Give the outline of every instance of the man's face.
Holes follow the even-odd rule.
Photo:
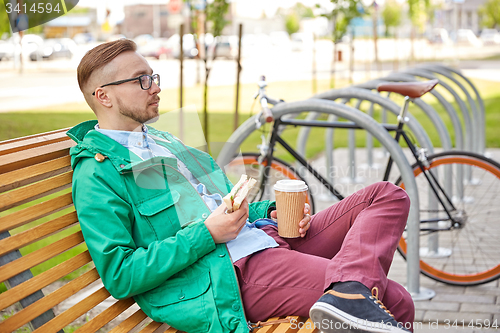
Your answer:
[[[146,90],[141,89],[141,85],[138,79],[117,85],[113,85],[104,87],[107,91],[113,101],[113,106],[117,108],[119,113],[119,121],[126,123],[128,128],[132,124],[138,126],[158,116],[159,114],[159,98],[158,93],[162,90],[153,81],[150,89]],[[135,52],[123,52],[110,63],[113,75],[110,81],[115,81],[133,78],[145,74],[153,75],[153,71],[145,59]],[[101,84],[106,84],[106,81]]]

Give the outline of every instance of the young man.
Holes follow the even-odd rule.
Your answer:
[[[135,44],[127,38],[99,45],[84,56],[78,68],[78,82],[87,102],[97,117],[97,121],[88,121],[74,127],[67,134],[78,143],[71,150],[73,177],[73,198],[86,243],[105,286],[115,298],[133,297],[149,317],[187,332],[248,332],[247,320],[256,321],[275,316],[290,315],[311,316],[321,330],[329,333],[352,326],[362,332],[406,332],[399,322],[412,324],[414,316],[414,307],[410,296],[403,287],[386,278],[399,239],[405,227],[409,208],[408,196],[403,190],[389,183],[374,184],[311,217],[307,204],[300,225],[301,238],[285,239],[278,236],[276,227],[269,224],[259,228],[253,222],[262,218],[278,218],[272,202],[243,203],[240,209],[225,215],[222,198],[233,186],[209,155],[185,145],[169,133],[159,131],[143,124],[158,116],[160,78],[137,52]]]

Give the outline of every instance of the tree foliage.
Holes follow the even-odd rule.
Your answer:
[[[285,28],[289,35],[290,35],[299,31],[300,27],[300,21],[298,16],[296,13],[292,12],[285,17]]]
[[[332,9],[321,15],[327,18],[332,22],[333,27],[332,38],[335,44],[341,40],[342,36],[346,34],[349,25],[352,19],[361,16],[364,11],[364,6],[360,0],[331,0],[332,4]]]
[[[402,18],[402,6],[394,0],[391,0],[386,3],[381,15],[385,25],[385,34],[387,38],[389,35],[389,29],[392,27],[397,27],[401,24]]]
[[[214,37],[219,36],[223,33],[222,32],[226,25],[230,23],[230,21],[225,19],[228,12],[229,6],[228,0],[214,0],[207,5],[206,12],[207,22],[209,22],[211,27],[212,33]]]
[[[481,25],[488,28],[500,28],[500,0],[487,0],[479,9],[479,16],[481,19]]]
[[[424,30],[426,22],[428,21],[430,16],[429,13],[431,13],[431,5],[430,0],[408,0],[408,4],[409,8],[408,15],[413,25],[421,32]]]

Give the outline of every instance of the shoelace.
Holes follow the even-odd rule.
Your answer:
[[[378,289],[377,287],[373,287],[371,291],[372,292],[372,296],[370,296],[370,299],[375,299],[374,303],[379,304],[379,307],[392,317],[395,318],[394,316],[385,306],[378,298]]]

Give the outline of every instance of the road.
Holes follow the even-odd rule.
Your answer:
[[[43,61],[39,63],[25,60],[22,74],[15,68],[13,62],[0,61],[0,113],[19,110],[30,110],[57,105],[85,102],[76,81],[76,68],[81,58],[92,45],[80,46],[74,57],[70,60]],[[273,48],[246,51],[242,62],[241,83],[256,83],[260,75],[265,75],[269,82],[312,80],[313,54],[312,50],[300,52]],[[373,46],[369,40],[356,41],[354,54],[355,62],[353,77],[354,83],[386,74],[394,68],[394,62],[390,60],[390,55],[397,55],[401,60],[409,57],[400,51],[410,52],[409,41],[400,41],[398,45],[392,40],[382,40],[379,46],[380,59],[384,60],[380,73],[374,63],[367,65],[373,58]],[[452,56],[458,52],[462,55],[474,56],[473,52],[480,54],[500,54],[500,45],[481,49],[444,47],[428,44],[424,41],[418,41],[416,48],[418,59],[432,58],[437,55]],[[500,61],[482,61],[462,60],[455,63],[467,76],[500,81]],[[160,60],[150,59],[150,64],[156,73],[161,75],[162,88],[175,88],[179,86],[179,60],[165,59]],[[216,60],[213,65],[208,85],[233,85],[236,81],[236,62],[231,60]],[[333,46],[329,41],[318,41],[315,52],[317,79],[328,79],[330,75]],[[196,85],[197,77],[203,79],[203,63],[192,60],[186,60],[184,70],[184,83],[186,87]],[[339,77],[348,77],[349,52],[347,44],[340,44],[339,48],[343,55],[343,60],[335,65]],[[410,65],[408,61],[399,60],[399,69]],[[398,53],[393,50],[399,49]]]

